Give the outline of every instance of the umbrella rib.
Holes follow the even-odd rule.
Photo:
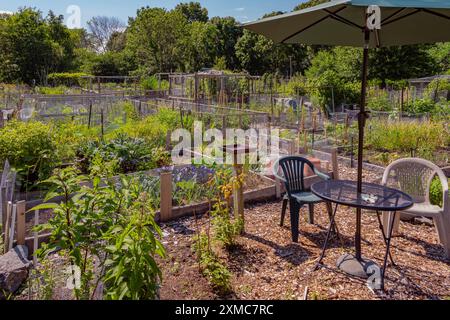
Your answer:
[[[437,12],[427,9],[423,9],[424,12],[434,15],[438,16],[442,18],[449,19],[450,21],[450,16],[448,16],[444,14]]]
[[[407,8],[402,8],[396,11],[392,14],[387,17],[388,18],[383,19],[382,24],[383,24],[390,19],[406,9]]]
[[[385,26],[394,22],[396,22],[403,19],[420,12],[423,10],[421,9],[417,9],[414,11],[409,13],[394,19],[383,23],[382,26]]]
[[[281,41],[281,43],[284,43],[288,40],[298,35],[316,25],[329,18],[331,16],[329,15],[326,16],[318,20],[304,28],[297,32],[289,36]],[[334,14],[338,13],[346,8],[346,6],[343,7],[333,12]]]
[[[361,30],[364,29],[363,27],[349,20],[334,13],[326,9],[323,10],[330,14],[330,16],[336,20],[337,20],[348,25],[353,26]]]

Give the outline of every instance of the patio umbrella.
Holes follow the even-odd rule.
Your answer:
[[[364,136],[364,129],[368,114],[365,107],[366,101],[367,73],[369,48],[375,48],[402,45],[434,43],[450,41],[450,0],[335,0],[314,7],[245,24],[244,28],[265,36],[277,43],[295,44],[350,46],[364,48],[363,58],[360,112],[358,117],[359,127],[358,168],[358,192],[362,193],[362,179]],[[361,209],[357,209],[356,236],[356,259],[361,263]]]

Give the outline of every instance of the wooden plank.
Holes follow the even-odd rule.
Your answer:
[[[8,251],[9,251],[13,248],[16,225],[17,209],[17,204],[13,204],[12,207],[11,224],[10,222],[9,232]]]
[[[39,244],[39,235],[37,231],[34,231],[33,236],[33,261],[35,268],[37,265],[37,252]],[[39,224],[39,210],[35,210],[34,225],[35,229]]]
[[[4,229],[5,229],[4,240],[4,252],[8,252],[9,250],[9,243],[10,225],[12,206],[12,202],[8,202],[6,208],[6,221]]]
[[[337,148],[335,148],[331,151],[332,161],[332,165],[333,177],[335,180],[339,180],[339,168],[338,159]]]
[[[25,219],[26,205],[26,201],[19,201],[21,202],[17,202],[16,207],[17,205],[17,245],[25,245],[26,222]]]
[[[6,187],[1,186],[0,189],[0,223],[2,226],[2,228],[0,230],[1,233],[3,233],[5,229],[6,223],[6,212],[7,208],[6,191]]]
[[[161,212],[161,221],[163,222],[170,221],[172,216],[172,182],[173,178],[171,172],[165,172],[160,174],[160,192],[161,202],[160,206]]]

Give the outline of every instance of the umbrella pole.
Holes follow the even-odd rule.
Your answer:
[[[358,185],[358,193],[362,193],[363,173],[363,162],[364,140],[365,122],[366,124],[367,115],[365,106],[366,104],[367,82],[368,66],[369,49],[370,37],[370,31],[367,27],[364,32],[365,36],[365,44],[363,54],[362,79],[361,96],[360,112],[358,117],[359,131],[358,161],[358,179],[357,177]],[[355,240],[356,258],[358,261],[362,261],[361,238],[361,231],[362,209],[358,208],[357,210],[357,214],[356,231]]]

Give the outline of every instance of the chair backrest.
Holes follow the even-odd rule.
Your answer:
[[[304,158],[296,156],[290,156],[282,158],[278,161],[278,164],[281,169],[283,173],[285,185],[289,196],[295,193],[308,191],[311,189],[306,188],[304,183],[305,175],[305,167],[307,166],[314,172],[315,170],[314,165],[308,160]]]
[[[423,159],[415,158],[408,158],[395,161],[386,169],[383,179],[383,185],[399,189],[408,194],[412,197],[415,203],[430,203],[430,187],[434,177],[438,176],[445,187],[449,185],[447,179],[441,169],[431,162]]]

